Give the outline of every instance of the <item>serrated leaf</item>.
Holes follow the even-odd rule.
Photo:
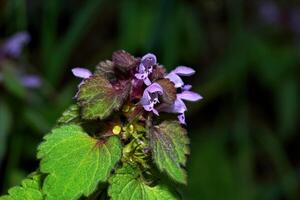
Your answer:
[[[112,200],[129,200],[133,199],[140,200],[174,200],[179,199],[178,195],[172,192],[169,187],[161,183],[154,186],[150,186],[146,184],[140,176],[141,172],[138,168],[132,166],[127,164],[125,164],[122,168],[118,169],[114,175],[109,179],[109,185],[108,193]]]
[[[187,180],[187,176],[185,170],[181,167],[186,165],[186,155],[189,154],[189,140],[187,136],[186,130],[176,121],[165,121],[158,126],[156,126],[149,131],[149,135],[150,143],[154,160],[159,170],[168,174],[171,178],[180,183],[186,184]]]
[[[41,159],[41,172],[48,174],[44,182],[43,191],[46,196],[45,200],[70,200],[77,199],[82,195],[87,196],[92,193],[100,182],[105,182],[114,166],[119,160],[121,156],[121,145],[118,137],[112,136],[106,141],[100,141],[91,137],[78,125],[65,125],[53,130],[51,134],[47,135],[44,142],[38,147],[38,158]]]
[[[71,105],[68,109],[63,112],[62,116],[58,119],[57,123],[60,124],[61,124],[78,123],[80,119],[80,107],[77,104]]]
[[[173,104],[176,99],[176,91],[175,84],[168,79],[161,79],[156,81],[163,89],[163,93],[162,98],[163,98],[163,102],[171,105],[172,104]]]
[[[97,66],[96,65],[96,69],[94,74],[97,75],[103,76],[110,80],[115,79],[115,74],[114,69],[115,65],[112,61],[108,60],[104,61],[99,62]]]
[[[131,85],[130,81],[125,81],[117,83],[113,85],[106,79],[103,76],[97,75],[86,80],[80,88],[78,98],[79,103],[82,109],[82,117],[85,119],[104,119],[108,117],[114,110],[118,110],[122,105],[129,93]]]
[[[17,186],[10,189],[9,188],[8,195],[7,195],[0,197],[0,200],[42,200],[43,198],[41,191],[41,176],[38,174],[34,174],[32,175],[31,175],[22,182],[21,186]]]
[[[127,70],[131,69],[135,65],[137,61],[132,55],[127,52],[123,50],[117,50],[119,51],[115,51],[112,56],[112,60],[116,65],[117,66],[122,68],[123,69]]]

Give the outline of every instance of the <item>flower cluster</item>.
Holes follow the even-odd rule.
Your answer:
[[[142,106],[146,113],[153,113],[158,116],[160,112],[174,113],[178,114],[178,118],[181,124],[185,124],[185,113],[188,109],[183,101],[190,101],[194,102],[203,99],[198,93],[191,91],[192,86],[184,83],[181,77],[184,76],[191,76],[196,72],[192,68],[184,66],[179,66],[169,73],[165,73],[165,70],[163,66],[158,64],[156,56],[150,52],[141,58],[137,58],[129,57],[129,54],[123,52],[122,55],[117,55],[121,58],[114,59],[121,63],[120,65],[126,66],[126,62],[128,63],[126,67],[130,69],[130,73],[127,73],[127,79],[131,80],[133,86],[131,90],[131,99],[135,100],[138,99],[136,106]],[[84,84],[86,80],[93,76],[93,74],[90,70],[83,68],[73,68],[72,71],[75,76],[83,79],[79,85],[79,89]],[[107,62],[104,66],[107,67]],[[78,93],[74,96],[77,97]]]

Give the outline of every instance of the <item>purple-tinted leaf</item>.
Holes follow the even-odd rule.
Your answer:
[[[166,71],[166,70],[163,66],[159,65],[157,65],[153,70],[153,71],[150,76],[151,78],[151,80],[156,81],[156,80],[164,78]]]
[[[84,120],[85,119],[104,119],[108,117],[113,111],[117,110],[121,107],[128,96],[131,86],[131,81],[124,81],[118,82],[113,85],[105,78],[99,75],[95,75],[86,80],[80,87],[79,92],[77,99],[81,107]]]
[[[121,68],[127,69],[131,69],[135,65],[137,61],[132,55],[127,52],[123,50],[117,50],[119,51],[115,51],[112,56],[112,60],[116,66],[123,67]]]
[[[176,89],[174,83],[172,82],[168,79],[161,79],[156,82],[157,83],[163,88],[163,93],[162,97],[163,101],[162,103],[171,104],[173,104],[176,99]]]
[[[114,80],[116,79],[115,70],[115,65],[112,61],[108,60],[104,61],[102,61],[97,64],[96,69],[94,74],[96,75],[100,75],[108,79],[109,80]]]

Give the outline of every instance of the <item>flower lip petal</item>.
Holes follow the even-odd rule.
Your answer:
[[[180,113],[182,114],[178,115],[179,122],[182,124],[185,124],[186,126],[185,118],[185,114],[184,113]]]
[[[197,93],[190,91],[183,91],[182,93],[178,94],[177,95],[178,98],[189,101],[198,101],[204,98]]]
[[[81,78],[85,78],[83,79],[89,78],[92,74],[90,70],[83,68],[74,68],[73,67],[72,72],[74,75],[75,76]]]
[[[151,82],[149,78],[147,76],[144,80],[145,85],[149,86],[150,84],[151,86]]]
[[[190,76],[194,74],[195,72],[195,70],[189,67],[183,66],[179,66],[174,70],[173,71],[173,72],[181,76]]]
[[[161,86],[157,83],[154,83],[152,84],[145,89],[145,91],[152,93],[157,92],[160,94],[164,93],[163,92],[163,90]]]
[[[173,82],[174,83],[176,88],[182,87],[184,84],[184,83],[180,77],[175,73],[173,71],[171,72],[166,76],[164,77],[166,78]]]
[[[136,72],[135,77],[140,80],[144,80],[147,76],[147,74],[145,73],[137,73]]]

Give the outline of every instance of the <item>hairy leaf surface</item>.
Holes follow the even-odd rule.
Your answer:
[[[136,64],[137,60],[131,55],[127,52],[123,50],[117,50],[119,51],[115,51],[112,56],[112,60],[115,64],[123,69],[129,70],[130,69]]]
[[[85,119],[104,119],[108,117],[114,110],[118,110],[122,105],[124,101],[127,97],[129,93],[131,85],[130,82],[125,81],[123,82],[117,83],[113,85],[104,77],[99,75],[95,75],[85,81],[83,85],[80,87],[78,99],[80,106],[81,104],[83,117]]]
[[[67,109],[63,112],[62,116],[57,120],[58,124],[65,124],[74,123],[78,123],[80,119],[80,108],[77,104],[73,104],[75,105],[72,105]]]
[[[189,146],[188,148],[189,140],[186,131],[177,121],[165,121],[161,124],[151,129],[149,133],[150,143],[154,160],[159,170],[168,174],[171,178],[180,183],[186,184],[187,179],[185,170],[181,167],[186,165],[186,155],[189,154]]]
[[[179,199],[177,195],[170,190],[170,188],[163,184],[159,184],[152,186],[147,185],[144,181],[140,176],[141,172],[140,170],[128,164],[124,164],[124,166],[118,170],[116,172],[109,180],[110,185],[108,192],[112,200],[131,200],[135,199],[140,200],[174,200]]]
[[[48,174],[44,182],[43,191],[46,196],[46,200],[74,200],[83,195],[88,196],[94,191],[100,182],[105,182],[109,176],[112,169],[119,160],[121,156],[121,145],[119,139],[116,137],[110,137],[107,141],[103,142],[93,138],[86,134],[80,126],[74,125],[66,125],[53,130],[51,134],[47,135],[44,142],[39,146],[38,153],[38,158],[41,159],[41,172]]]
[[[8,195],[7,195],[0,197],[0,200],[42,200],[43,198],[41,191],[41,178],[39,174],[32,174],[22,182],[21,186],[17,186],[10,189],[9,188]]]

